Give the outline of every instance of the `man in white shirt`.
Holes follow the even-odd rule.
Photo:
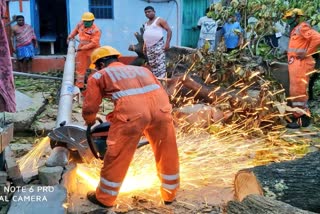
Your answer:
[[[200,30],[200,33],[198,43],[198,48],[202,48],[204,45],[206,41],[208,41],[210,45],[209,51],[213,52],[216,48],[216,40],[215,42],[216,37],[217,27],[217,23],[213,18],[208,16],[209,8],[207,8],[206,11],[206,16],[201,17],[198,21],[197,26]]]
[[[144,42],[143,50],[146,55],[148,59],[148,62],[154,75],[162,78],[166,76],[165,51],[169,49],[172,35],[172,32],[167,22],[163,19],[159,17],[155,16],[155,11],[153,7],[149,6],[144,9],[144,11],[146,16],[149,20],[145,23],[144,28],[144,32],[143,36]],[[167,32],[166,41],[164,42],[164,36],[163,31],[165,30]]]

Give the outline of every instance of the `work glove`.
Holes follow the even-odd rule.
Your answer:
[[[71,37],[67,37],[67,42],[66,40],[67,44],[68,44],[70,40],[74,39]]]
[[[93,121],[88,121],[90,120],[86,121],[86,125],[89,126],[93,126],[95,124],[95,120]]]
[[[88,115],[84,116],[84,119],[87,126],[93,126],[95,124],[96,120],[96,115]]]

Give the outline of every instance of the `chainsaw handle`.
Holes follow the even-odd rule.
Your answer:
[[[99,121],[100,124],[104,123],[103,122],[101,118],[100,117],[96,117],[96,120]]]
[[[102,161],[104,157],[99,153],[95,143],[93,143],[91,136],[91,125],[89,125],[87,126],[86,135],[88,144],[90,149],[92,153],[96,159],[101,159]],[[138,144],[137,147],[138,148],[142,147],[150,143],[146,140],[148,139],[141,139]],[[101,125],[104,122],[98,117],[95,119],[100,122]]]
[[[87,141],[90,149],[95,158],[98,159],[100,158],[97,152],[95,151],[97,151],[94,146],[91,138],[91,125],[88,125],[86,132]]]
[[[98,151],[95,146],[93,142],[92,143],[91,134],[91,127],[93,126],[89,125],[87,126],[86,135],[88,144],[90,149],[92,153],[96,159],[101,159],[101,158],[98,152],[96,151]],[[101,123],[99,124],[103,123],[103,122],[101,118],[97,117],[96,120],[97,120]]]

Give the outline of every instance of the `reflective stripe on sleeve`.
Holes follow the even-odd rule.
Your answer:
[[[289,47],[288,52],[301,53],[303,53],[307,51],[306,49],[298,49],[294,48],[290,48]]]
[[[102,74],[97,72],[92,75],[93,78],[98,80],[99,79],[101,78]]]
[[[119,98],[127,96],[143,94],[156,90],[160,88],[160,86],[156,84],[152,84],[141,88],[137,88],[129,89],[121,91],[116,92],[112,94],[112,99],[115,100],[119,99]]]

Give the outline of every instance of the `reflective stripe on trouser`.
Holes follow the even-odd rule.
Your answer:
[[[96,190],[97,199],[104,204],[108,206],[113,206],[117,196],[120,186],[114,185],[122,183],[134,154],[139,140],[144,132],[153,150],[155,157],[157,169],[159,175],[175,175],[179,174],[179,164],[175,133],[171,113],[171,107],[169,104],[167,94],[162,90],[155,90],[143,95],[131,96],[120,98],[121,102],[115,108],[114,114],[110,119],[111,124],[107,141],[108,148],[104,158],[104,164],[101,170],[101,180],[99,186]],[[173,189],[172,186],[165,186],[161,188],[163,200],[168,201],[174,200],[178,186],[178,180],[166,180],[162,177],[161,181],[169,185],[176,185]],[[115,112],[123,112],[121,114]]]
[[[179,174],[167,175],[163,174],[159,174],[159,177],[161,181],[161,188],[160,186],[161,195],[164,201],[173,201],[175,198],[176,193],[179,187],[179,183],[180,179]]]
[[[88,69],[90,64],[90,56],[93,50],[94,49],[89,49],[91,50],[82,50],[77,52],[75,60],[76,64],[76,81],[75,85],[80,88],[83,88],[84,86],[84,78],[86,73],[86,69]]]

